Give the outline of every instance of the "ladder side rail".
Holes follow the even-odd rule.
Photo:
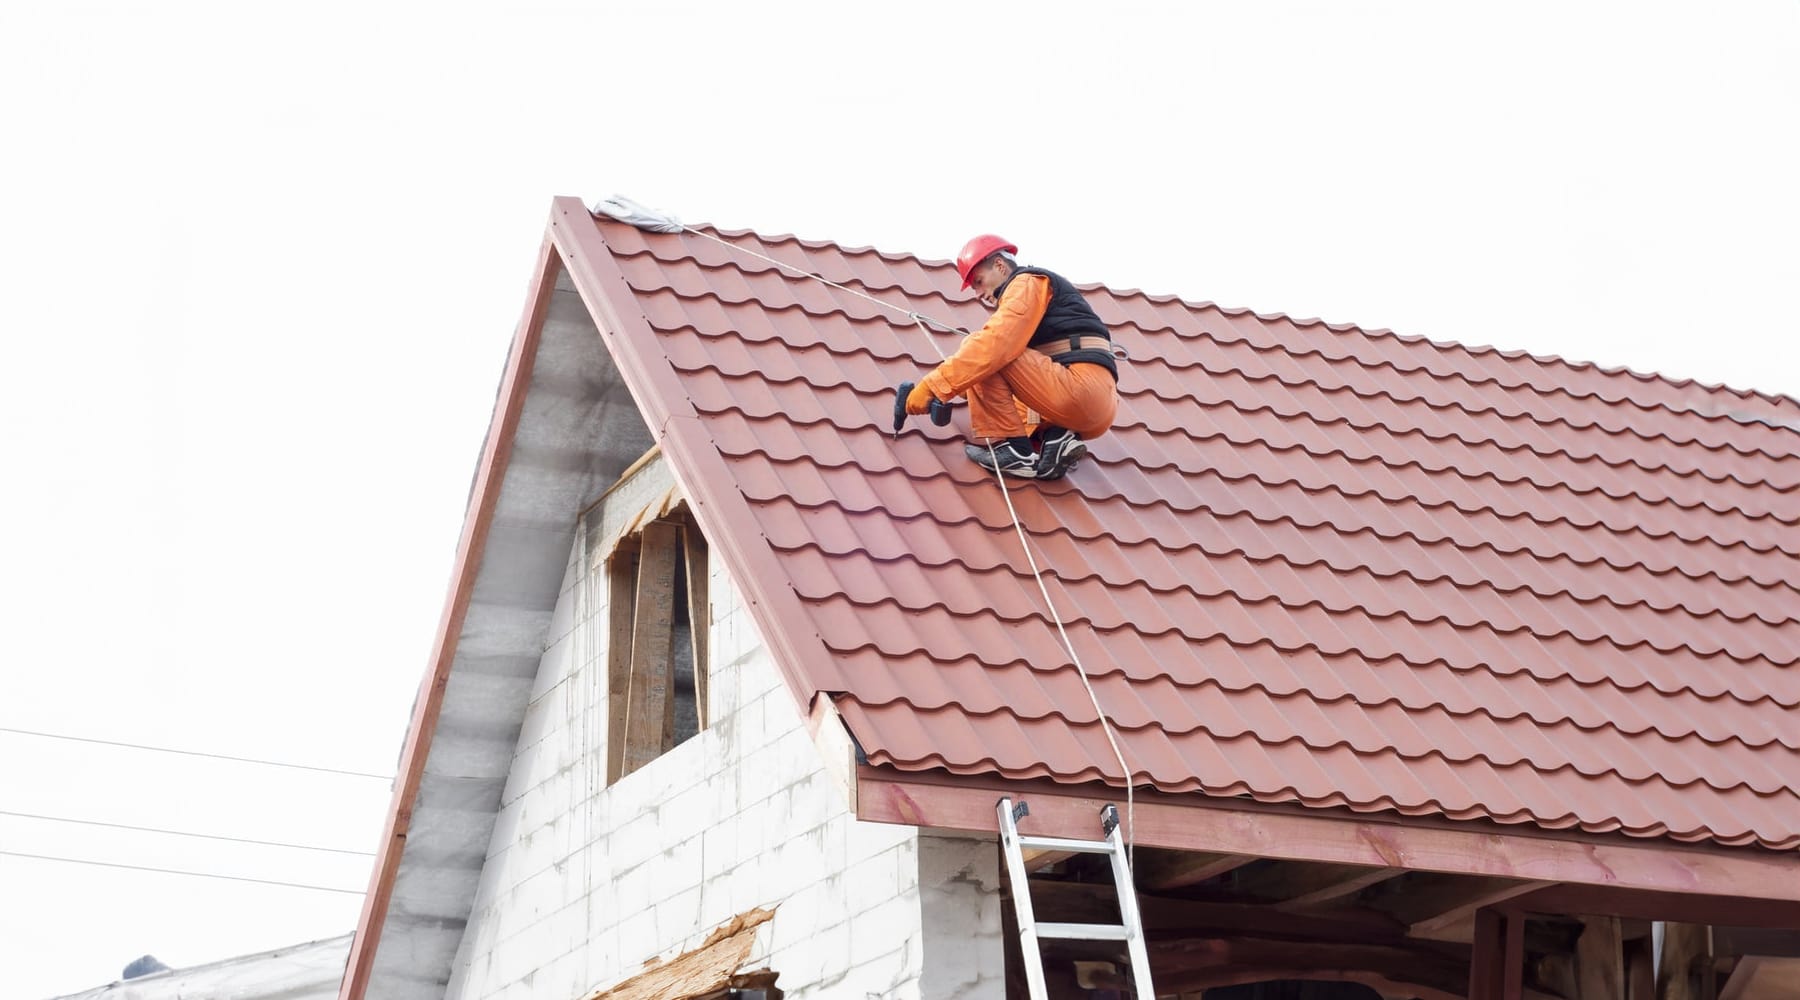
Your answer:
[[[1122,922],[1127,931],[1127,947],[1131,961],[1134,994],[1141,1000],[1154,1000],[1156,993],[1152,982],[1146,942],[1134,881],[1115,806],[1109,804],[1102,811],[1103,825],[1106,829],[1106,838],[1112,849],[1112,867]]]
[[[1021,954],[1030,1000],[1047,1000],[1047,987],[1045,981],[1042,956],[1019,835],[1015,821],[1013,800],[1009,797],[1001,797],[996,806],[1003,853],[1007,865],[1018,929]]]

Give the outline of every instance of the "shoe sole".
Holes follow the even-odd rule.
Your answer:
[[[965,445],[965,453],[969,459],[989,474],[995,473],[995,467],[991,462],[992,457],[986,448],[973,445]],[[1037,463],[1025,466],[1001,470],[1002,474],[1011,478],[1029,480],[1041,478],[1038,474]]]
[[[1084,442],[1077,438],[1062,450],[1055,462],[1047,468],[1040,468],[1036,478],[1040,480],[1057,480],[1063,478],[1076,467],[1080,460],[1086,455],[1088,450]]]

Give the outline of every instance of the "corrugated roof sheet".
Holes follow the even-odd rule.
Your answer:
[[[1069,633],[1133,764],[1158,789],[1264,801],[1784,848],[1800,845],[1800,668],[1800,404],[1797,400],[1092,286],[1086,294],[1128,352],[1118,424],[1064,482],[1015,485],[1012,496]],[[669,365],[685,397],[652,408],[696,411],[786,577],[748,587],[792,587],[805,619],[778,622],[797,642],[796,690],[830,692],[873,765],[1122,784],[1117,764],[1032,581],[998,486],[963,457],[966,409],[945,429],[916,418],[896,442],[889,432],[893,387],[938,360],[919,327],[874,305],[697,236],[655,234],[595,221],[629,289],[618,309],[645,317],[656,342],[613,341],[651,365]],[[718,232],[727,241],[949,323],[979,325],[987,311],[961,295],[950,264],[781,236]]]

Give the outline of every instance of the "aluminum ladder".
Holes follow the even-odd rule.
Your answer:
[[[1011,885],[1030,1000],[1048,1000],[1039,939],[1055,939],[1126,942],[1130,961],[1133,992],[1139,1000],[1155,1000],[1154,990],[1137,898],[1116,807],[1109,803],[1099,811],[1104,839],[1096,841],[1022,835],[1016,824],[1029,814],[1027,803],[1002,796],[997,803],[998,824]],[[1035,918],[1023,853],[1027,849],[1106,855],[1110,857],[1121,917],[1120,924],[1038,923]]]

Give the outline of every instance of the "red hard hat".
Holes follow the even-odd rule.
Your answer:
[[[969,289],[971,272],[984,260],[998,250],[1016,254],[1018,247],[1000,236],[993,234],[982,234],[972,238],[964,245],[957,258],[957,268],[962,281],[962,289]]]

